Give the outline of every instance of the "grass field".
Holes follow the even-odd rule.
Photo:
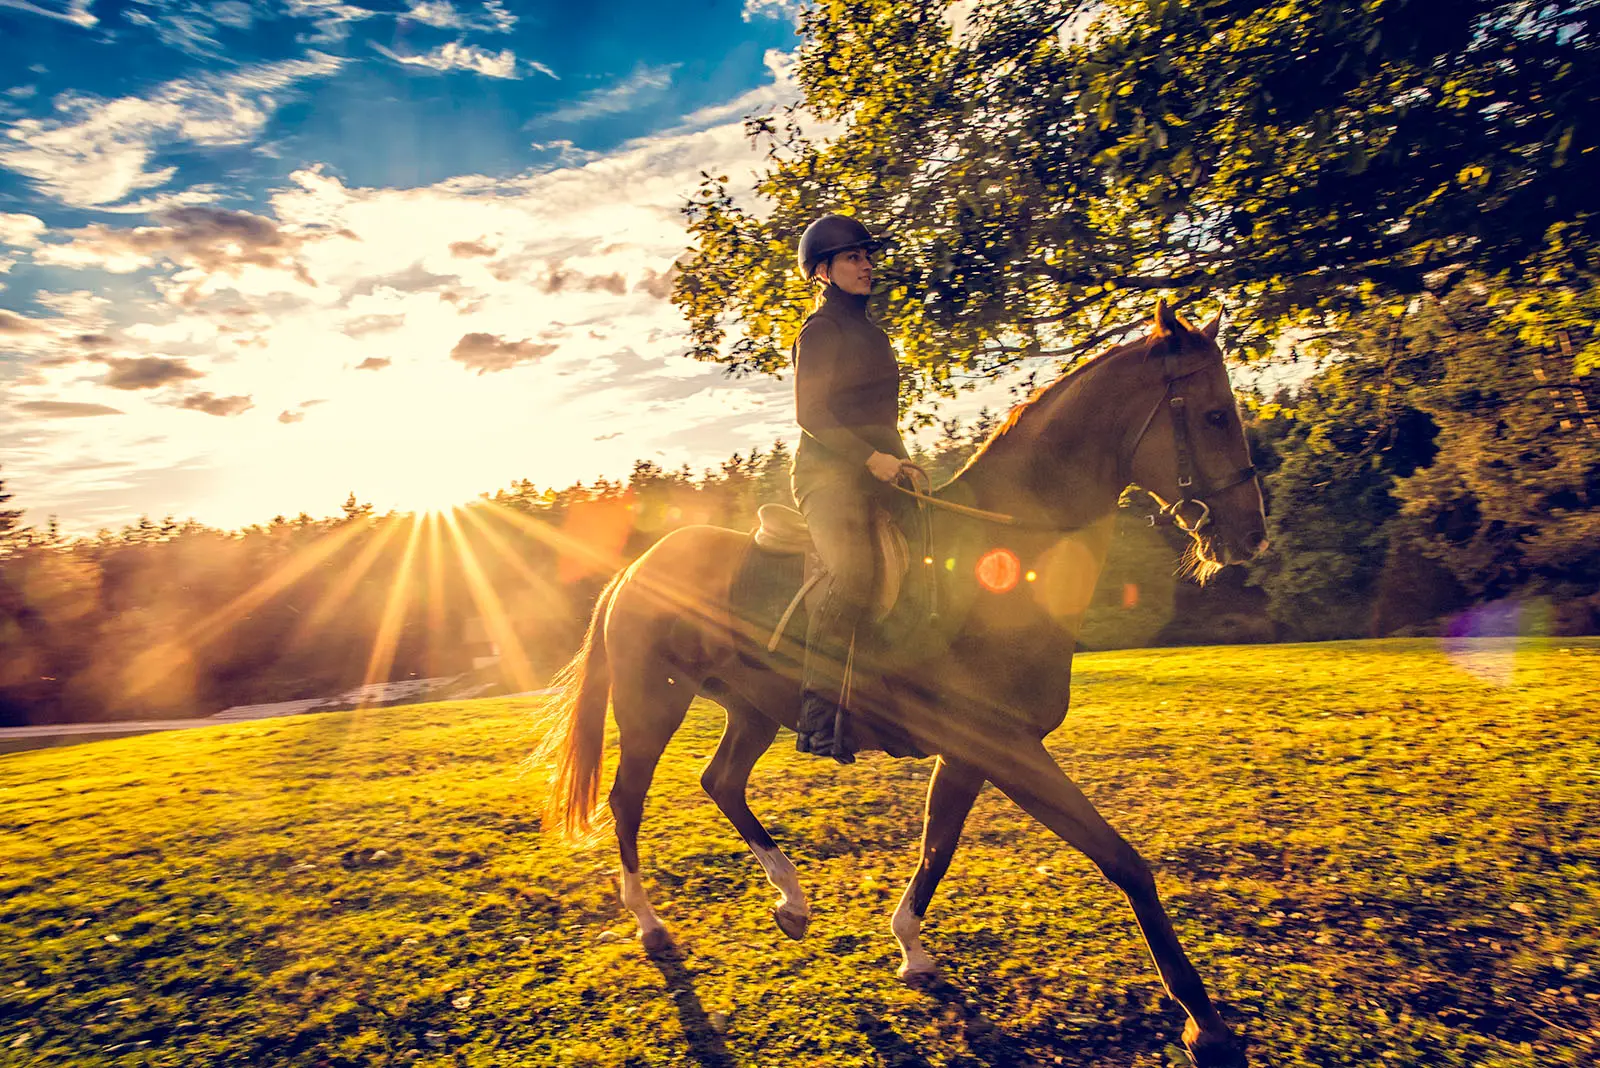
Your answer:
[[[1122,897],[1079,856],[986,789],[924,931],[948,981],[930,993],[900,987],[888,916],[914,863],[928,763],[867,758],[849,770],[794,754],[786,732],[756,771],[751,802],[799,867],[816,910],[807,941],[789,943],[769,919],[774,890],[696,781],[721,729],[719,710],[697,703],[658,771],[642,839],[647,885],[687,954],[673,963],[646,959],[615,896],[611,847],[575,854],[539,837],[540,780],[518,766],[533,741],[535,702],[502,699],[281,719],[0,757],[0,940],[0,1063],[54,1065],[1156,1065],[1179,1062],[1180,1012],[1165,1000]],[[1262,1065],[1592,1065],[1600,1042],[1600,786],[1599,640],[1475,644],[1450,656],[1429,640],[1110,653],[1080,657],[1072,713],[1051,748],[1109,820],[1146,855],[1191,956]]]

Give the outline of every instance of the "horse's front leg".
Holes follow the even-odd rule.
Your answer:
[[[901,979],[911,984],[924,984],[937,978],[938,970],[923,948],[920,936],[921,926],[935,889],[948,868],[969,811],[985,780],[983,774],[972,767],[940,757],[935,766],[928,791],[919,867],[907,886],[893,915],[891,928],[901,948],[903,961],[897,972]]]
[[[986,761],[987,777],[1025,810],[1086,855],[1127,896],[1165,989],[1189,1015],[1182,1037],[1192,1059],[1203,1068],[1245,1064],[1242,1045],[1216,1011],[1197,972],[1185,954],[1157,892],[1153,875],[1146,861],[1100,815],[1039,742],[1020,739],[999,758]]]

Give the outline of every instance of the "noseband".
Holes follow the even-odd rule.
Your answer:
[[[1213,485],[1194,465],[1186,398],[1176,389],[1177,383],[1209,369],[1204,366],[1176,374],[1177,353],[1163,353],[1164,391],[1143,422],[1127,453],[1130,472],[1133,458],[1163,405],[1171,412],[1179,497],[1149,516],[1150,526],[1172,525],[1187,534],[1198,535],[1210,522],[1210,508],[1202,496],[1213,496],[1258,477],[1253,464],[1239,469],[1225,482]],[[1199,515],[1191,522],[1184,517],[1183,508],[1189,505],[1199,506]]]

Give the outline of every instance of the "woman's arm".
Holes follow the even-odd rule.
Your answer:
[[[828,450],[857,464],[864,464],[877,450],[869,443],[837,421],[828,403],[838,380],[842,358],[842,336],[837,326],[822,317],[813,317],[803,328],[796,346],[795,392],[797,420],[801,428],[819,441]]]

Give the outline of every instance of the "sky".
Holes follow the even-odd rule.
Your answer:
[[[445,506],[526,477],[542,487],[626,475],[636,457],[698,469],[794,433],[790,382],[726,377],[719,366],[689,360],[683,319],[667,299],[673,261],[688,248],[679,209],[705,170],[749,179],[761,166],[740,119],[797,99],[792,70],[797,8],[787,0],[528,5],[504,0],[133,0],[0,0],[0,278],[0,475],[30,524],[54,515],[70,533],[169,515],[232,528],[300,512],[331,515],[350,492],[384,510]]]

